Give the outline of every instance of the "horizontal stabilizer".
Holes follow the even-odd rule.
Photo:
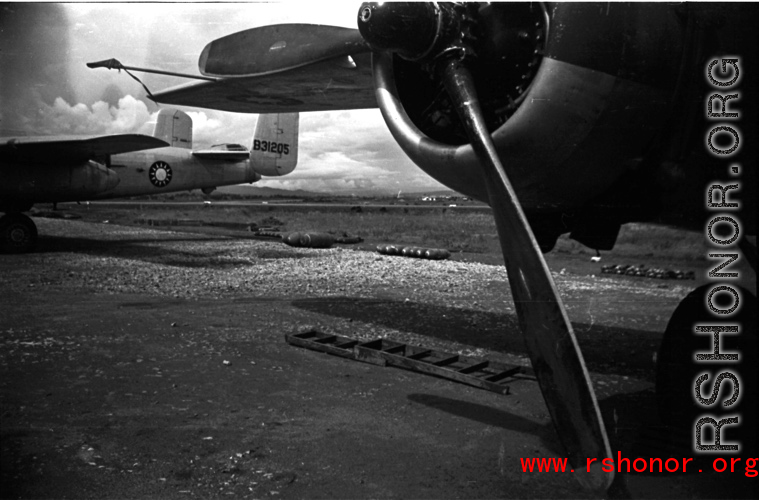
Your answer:
[[[228,151],[209,149],[207,150],[203,150],[193,151],[193,156],[201,159],[210,160],[214,160],[234,162],[239,162],[249,160],[249,153],[247,150],[243,151]]]
[[[169,143],[157,138],[139,134],[120,134],[94,137],[72,136],[62,136],[7,138],[0,139],[0,160],[11,162],[32,162],[54,164],[66,164],[100,158],[105,156],[143,150],[166,147]]]

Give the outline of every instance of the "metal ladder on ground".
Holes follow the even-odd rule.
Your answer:
[[[368,341],[363,341],[345,336],[328,334],[313,330],[284,336],[289,344],[346,358],[382,366],[391,366],[436,376],[505,395],[510,393],[509,383],[519,379],[535,380],[532,368],[487,360],[478,357],[455,354],[380,338]]]

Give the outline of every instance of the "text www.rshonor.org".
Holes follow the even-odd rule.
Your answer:
[[[669,458],[665,459],[657,458],[639,458],[631,459],[622,457],[621,452],[618,452],[617,460],[610,458],[605,458],[600,461],[603,472],[637,472],[641,473],[648,472],[694,472],[692,462],[694,458]],[[568,464],[568,458],[540,458],[520,458],[523,472],[576,472]],[[727,459],[717,457],[712,462],[713,470],[719,472],[744,472],[746,477],[756,477],[758,473],[756,469],[758,458],[749,458],[731,457]],[[590,472],[591,467],[598,467],[597,459],[588,458],[585,469],[580,469],[580,472]],[[690,463],[691,471],[687,470]],[[703,472],[700,468],[697,472]]]

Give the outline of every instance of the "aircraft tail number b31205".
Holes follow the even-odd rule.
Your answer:
[[[273,142],[262,140],[255,139],[253,145],[253,150],[267,152],[289,155],[290,150],[290,146],[289,144]]]

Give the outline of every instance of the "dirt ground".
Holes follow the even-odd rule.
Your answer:
[[[155,255],[173,252],[178,232],[137,230],[102,243],[99,238],[116,226],[36,219],[42,235],[38,254],[0,256],[0,381],[1,493],[3,498],[592,498],[568,472],[523,472],[520,458],[562,457],[562,450],[535,381],[514,380],[505,396],[417,373],[365,364],[295,347],[285,343],[284,335],[311,327],[351,336],[381,336],[452,351],[469,350],[492,359],[524,364],[526,353],[512,314],[505,307],[504,282],[494,279],[444,301],[424,294],[410,295],[406,283],[365,287],[361,297],[343,291],[316,289],[294,295],[277,288],[230,288],[212,297],[201,294],[206,282],[187,281],[198,293],[156,293],[145,283],[145,292],[124,292],[101,284],[126,270],[112,268],[115,259],[150,267],[156,275],[177,273],[178,263],[158,260]],[[626,457],[689,457],[688,446],[657,422],[653,392],[653,356],[670,315],[694,283],[625,278],[595,294],[598,277],[567,272],[559,283],[589,368],[609,434],[612,451]],[[757,498],[756,478],[747,478],[742,471],[718,473],[703,471],[619,474],[607,496],[617,498]],[[183,266],[182,273],[211,269],[219,276],[238,271],[220,266],[211,252]],[[192,235],[222,255],[234,238]],[[256,263],[263,273],[289,258],[277,248],[266,260]],[[319,268],[321,258],[335,258],[331,250],[299,257]],[[577,264],[552,261],[552,269],[578,269]],[[442,264],[442,272],[456,272],[457,262]],[[250,241],[258,247],[281,243]]]

